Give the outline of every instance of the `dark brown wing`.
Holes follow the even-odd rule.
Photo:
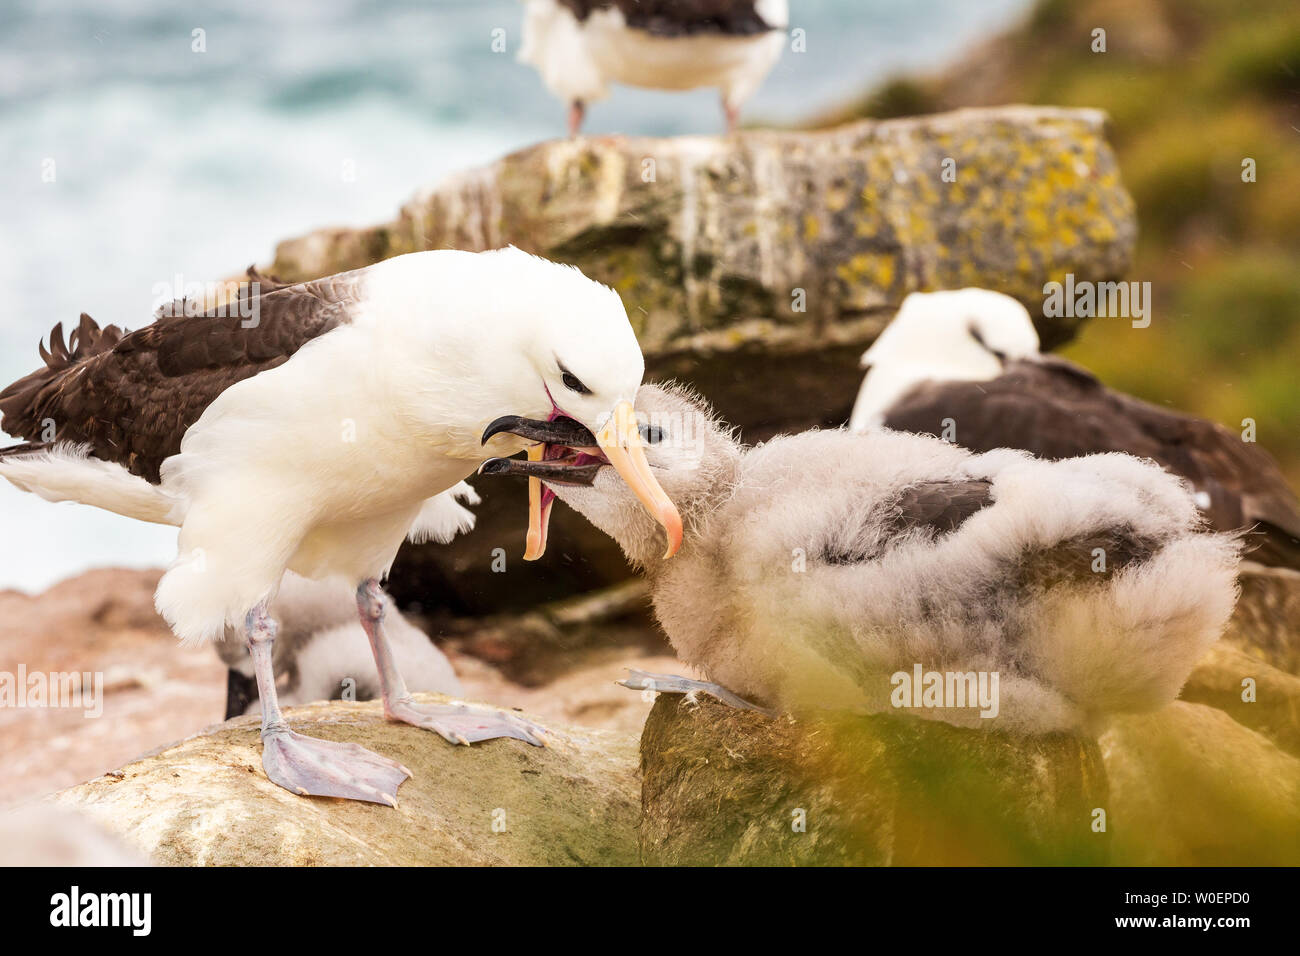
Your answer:
[[[214,310],[199,316],[165,315],[142,329],[123,335],[112,326],[101,330],[85,315],[69,346],[64,346],[59,325],[51,335],[51,350],[40,349],[47,365],[0,392],[0,428],[29,442],[29,451],[60,442],[90,445],[93,456],[120,464],[133,473],[157,484],[162,461],[178,452],[183,435],[213,400],[231,385],[284,363],[306,342],[350,321],[350,309],[362,296],[363,272],[357,271],[290,286],[282,285],[254,297],[244,292],[245,309]]]
[[[1160,548],[1160,542],[1152,537],[1137,535],[1131,527],[1115,527],[1064,540],[1052,546],[1027,552],[1021,562],[1019,572],[1021,586],[1048,588],[1065,583],[1077,585],[1103,583],[1113,574],[1135,563],[1147,561]]]
[[[987,382],[924,383],[909,391],[888,410],[883,423],[889,428],[944,436],[945,419],[950,419],[955,443],[979,452],[1004,447],[1024,449],[1040,457],[1056,459],[1115,450],[1151,459],[1184,478],[1209,499],[1205,511],[1213,526],[1224,531],[1257,526],[1255,559],[1300,568],[1300,507],[1271,455],[1221,426],[1108,390],[1086,371],[1060,358],[1046,357],[1040,361],[1010,362],[1002,376]]]
[[[889,525],[889,533],[894,536],[921,528],[935,535],[946,534],[954,531],[971,516],[993,502],[992,483],[986,480],[967,480],[963,481],[934,481],[918,483],[905,489],[891,507],[894,513]]]
[[[782,25],[766,23],[755,8],[754,0],[556,0],[559,4],[570,10],[579,21],[584,21],[593,11],[616,8],[622,13],[629,27],[663,37],[676,37],[712,33],[743,36],[765,33]]]
[[[905,488],[898,496],[882,505],[886,515],[883,530],[870,544],[854,540],[856,535],[848,534],[822,548],[821,559],[830,564],[851,564],[876,559],[903,535],[918,531],[932,538],[954,532],[971,516],[993,503],[992,484],[989,480],[972,479],[956,481],[934,481],[920,482]]]

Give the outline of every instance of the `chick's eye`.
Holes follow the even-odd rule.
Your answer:
[[[590,390],[574,375],[571,372],[565,371],[562,374],[562,383],[569,389],[580,394],[590,394]]]
[[[639,431],[643,441],[647,444],[653,445],[661,442],[664,436],[663,430],[660,426],[654,425],[639,425]]]

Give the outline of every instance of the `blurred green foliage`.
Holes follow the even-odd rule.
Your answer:
[[[1103,108],[1111,117],[1110,135],[1138,209],[1140,240],[1130,279],[1151,282],[1156,309],[1150,329],[1132,329],[1126,321],[1094,319],[1063,353],[1092,369],[1113,387],[1241,429],[1246,417],[1258,422],[1258,441],[1279,459],[1295,484],[1300,485],[1300,8],[1298,0],[1041,0],[1020,26],[945,73],[931,78],[896,78],[848,112],[852,115],[889,116],[962,106],[1017,102]],[[1093,52],[1093,30],[1106,29],[1106,52]],[[1243,182],[1243,161],[1254,160],[1255,182]]]

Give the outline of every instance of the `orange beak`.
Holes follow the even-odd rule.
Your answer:
[[[667,538],[666,558],[672,557],[680,548],[683,537],[682,521],[679,513],[654,476],[646,459],[632,403],[624,401],[615,408],[608,422],[596,437],[599,448],[649,512],[664,528]]]

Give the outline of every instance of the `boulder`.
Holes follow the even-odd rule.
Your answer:
[[[561,738],[556,747],[534,748],[513,740],[491,740],[468,747],[450,746],[435,734],[383,719],[379,703],[347,703],[335,701],[289,709],[286,713],[296,730],[326,739],[355,742],[405,764],[414,774],[398,791],[398,808],[327,798],[300,798],[271,783],[261,770],[258,719],[237,718],[54,796],[57,804],[85,814],[157,864],[172,865],[619,865],[637,862],[638,779],[633,735],[553,726]],[[436,695],[417,695],[428,702],[442,700]]]
[[[1240,577],[1241,594],[1224,639],[1249,655],[1290,674],[1300,676],[1300,572],[1291,569],[1266,567],[1249,562],[1243,565]]]
[[[1128,266],[1136,235],[1133,204],[1120,182],[1115,157],[1104,137],[1105,114],[1091,110],[1012,106],[885,121],[861,121],[819,133],[755,130],[728,137],[602,137],[542,142],[415,196],[391,223],[364,229],[326,230],[279,244],[272,271],[293,281],[354,268],[401,253],[440,248],[483,250],[510,244],[571,264],[620,291],[647,356],[738,350],[751,343],[766,351],[819,350],[836,343],[860,349],[879,326],[855,321],[866,314],[895,307],[909,291],[977,284],[1005,290],[1040,312],[1043,283],[1072,271],[1080,279],[1120,278]],[[1048,346],[1070,337],[1077,319],[1039,317]],[[806,311],[800,311],[795,289],[805,290]]]
[[[640,843],[643,863],[657,865],[961,865],[1104,864],[1108,859],[1108,835],[1092,831],[1093,809],[1107,806],[1106,780],[1097,743],[1067,734],[1017,738],[1000,732],[968,730],[906,715],[832,716],[813,722],[736,710],[707,698],[695,705],[678,696],[660,695],[651,712],[641,738],[642,812]]]
[[[1300,757],[1300,678],[1279,670],[1224,641],[1220,641],[1198,662],[1179,695],[1183,700],[1206,705],[1223,711],[1240,724],[1261,734],[1278,747],[1296,757]]]
[[[675,378],[694,384],[751,442],[785,431],[845,422],[861,379],[857,359],[910,291],[980,285],[1013,293],[1031,309],[1046,347],[1070,338],[1080,320],[1042,316],[1043,285],[1070,272],[1082,280],[1120,279],[1129,265],[1137,233],[1133,207],[1104,134],[1105,115],[1095,110],[1011,106],[887,121],[862,121],[818,132],[753,130],[726,137],[600,137],[542,142],[416,195],[389,223],[368,228],[324,230],[281,243],[269,271],[287,280],[300,280],[358,267],[401,253],[440,248],[483,250],[509,244],[572,265],[619,291],[645,352],[649,379]],[[504,547],[511,561],[524,550],[523,495],[479,483],[485,495],[477,530],[446,548],[408,548],[394,569],[393,592],[400,604],[443,602],[455,613],[487,613],[615,583],[628,575],[615,546],[560,507],[553,518],[550,559],[503,585],[492,552]]]
[[[1300,761],[1264,736],[1236,722],[1228,713],[1197,703],[1177,701],[1153,713],[1118,718],[1100,739],[1110,791],[1106,822],[1113,835],[1112,864],[1150,866],[1300,866]]]

